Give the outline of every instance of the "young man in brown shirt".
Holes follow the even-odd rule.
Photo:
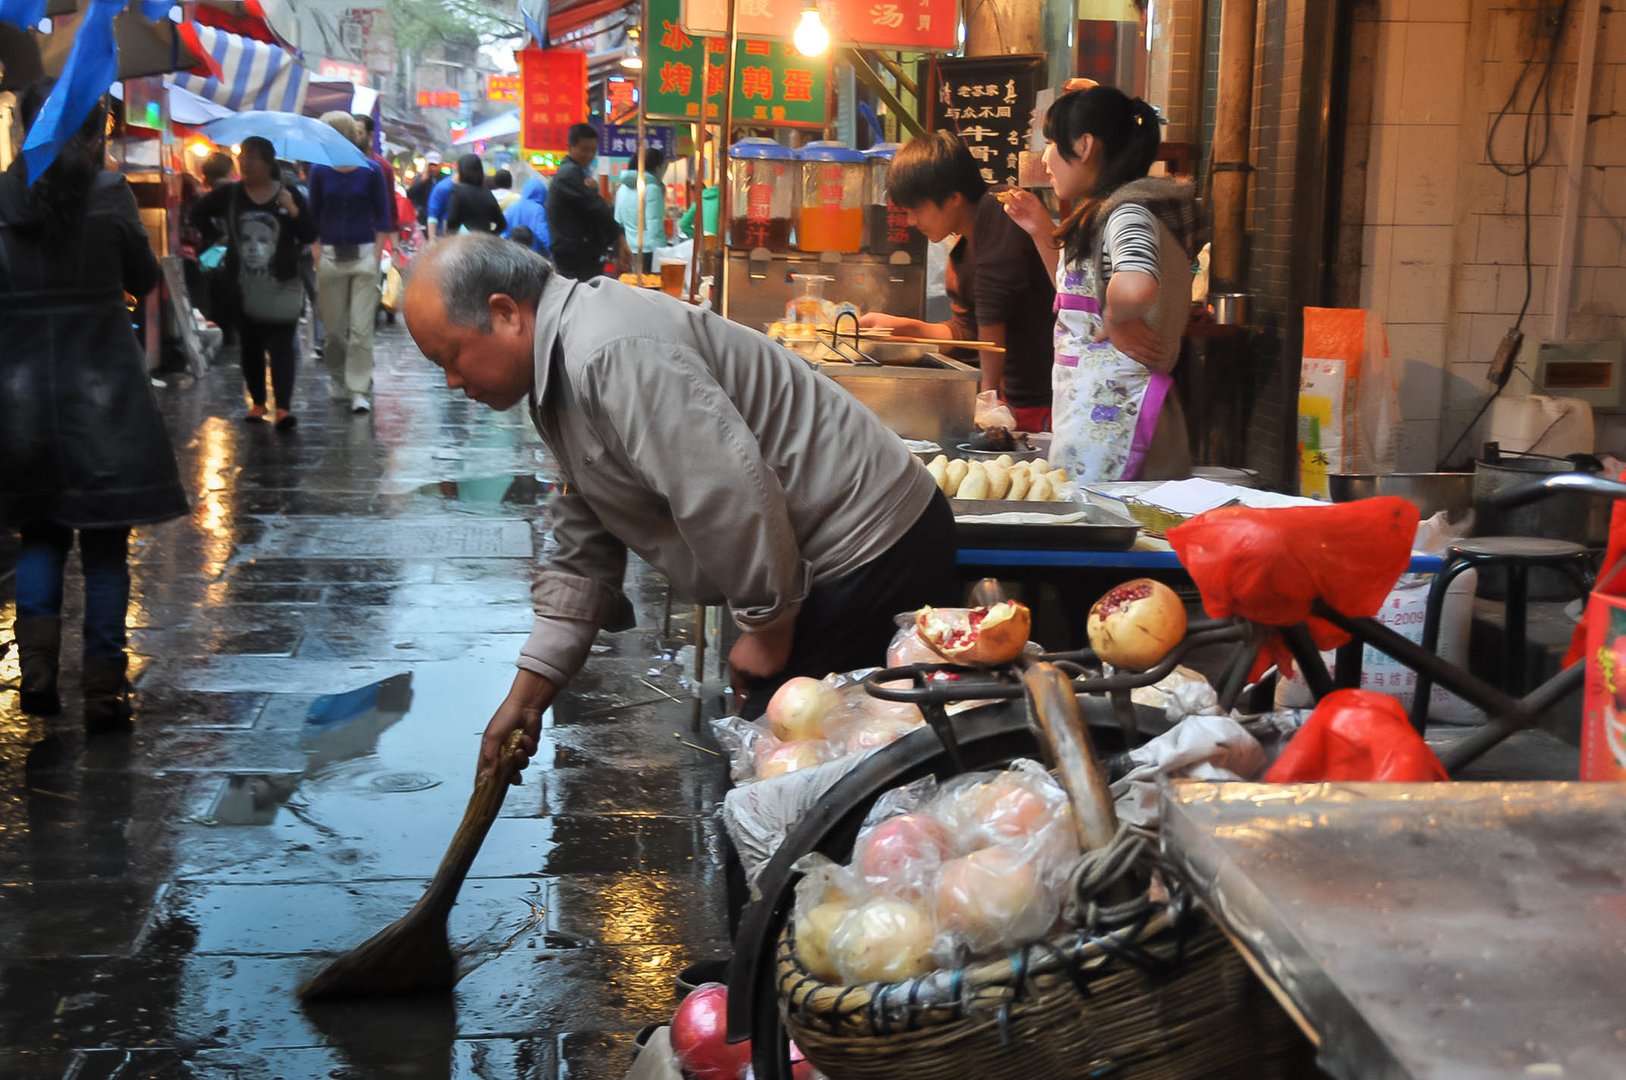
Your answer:
[[[1030,239],[1004,212],[965,144],[951,132],[935,132],[914,139],[899,150],[888,174],[888,197],[909,215],[910,223],[934,243],[956,234],[959,238],[950,252],[945,284],[953,313],[948,322],[932,323],[876,312],[862,316],[861,326],[891,328],[901,334],[932,339],[981,340],[1003,347],[1005,352],[980,352],[981,390],[997,390],[1015,413],[1020,430],[1050,431],[1055,286]]]

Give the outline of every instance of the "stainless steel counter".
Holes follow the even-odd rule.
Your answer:
[[[1200,895],[1299,1013],[1320,1047],[1321,1066],[1342,1080],[1533,1077],[1617,1079],[1626,1075],[1626,786],[1610,784],[1502,783],[1266,785],[1181,782],[1164,789],[1162,846]]]

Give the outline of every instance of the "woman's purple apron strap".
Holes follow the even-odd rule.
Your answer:
[[[1173,379],[1170,374],[1154,372],[1150,376],[1146,390],[1142,398],[1130,452],[1121,480],[1132,481],[1140,479],[1166,397],[1173,386]]]

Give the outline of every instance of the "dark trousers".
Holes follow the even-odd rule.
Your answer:
[[[641,268],[641,272],[647,274],[653,272],[653,251],[647,251],[638,256]]]
[[[245,385],[254,404],[263,406],[266,402],[266,368],[269,361],[272,388],[278,408],[291,410],[297,361],[295,343],[296,324],[261,323],[244,316],[240,323],[240,356]]]
[[[792,650],[785,670],[769,680],[746,679],[742,715],[748,719],[760,718],[777,687],[795,676],[822,677],[828,674],[884,665],[886,650],[898,628],[894,617],[925,605],[952,606],[959,602],[959,587],[955,569],[955,524],[947,499],[938,492],[911,528],[884,553],[842,578],[814,586],[803,603],[796,620]]]
[[[123,656],[127,641],[126,620],[130,588],[130,577],[127,560],[128,528],[79,529],[79,549],[84,582],[83,646],[86,656],[114,658]],[[63,605],[64,575],[67,557],[73,546],[75,529],[49,522],[33,522],[20,527],[21,541],[17,562],[15,590],[18,616],[60,617]]]

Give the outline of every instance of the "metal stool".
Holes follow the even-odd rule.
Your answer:
[[[1485,537],[1461,541],[1449,546],[1440,571],[1432,582],[1426,608],[1422,647],[1436,655],[1443,610],[1451,583],[1465,571],[1503,567],[1507,574],[1504,665],[1507,692],[1517,697],[1526,693],[1526,624],[1529,575],[1533,568],[1553,569],[1570,578],[1583,598],[1591,592],[1593,577],[1590,551],[1580,544],[1554,539],[1519,537]],[[1429,675],[1419,672],[1412,721],[1419,733],[1425,731],[1433,682]]]

